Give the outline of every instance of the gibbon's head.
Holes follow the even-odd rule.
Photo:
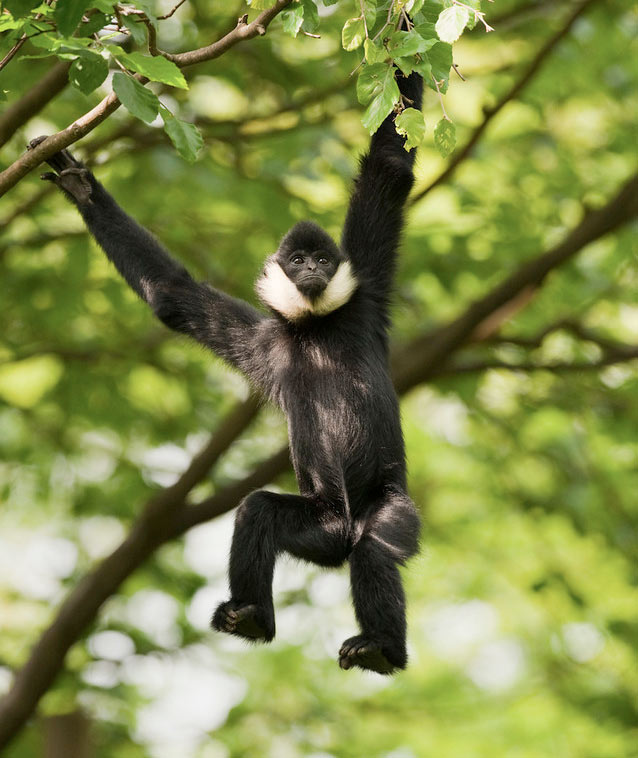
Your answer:
[[[296,224],[283,238],[276,253],[267,259],[263,271],[256,284],[257,294],[263,302],[289,320],[298,320],[310,315],[324,316],[339,308],[349,300],[357,285],[350,263],[327,233],[314,223],[305,221]]]

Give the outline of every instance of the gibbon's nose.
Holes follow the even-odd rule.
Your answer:
[[[310,271],[315,271],[316,269],[316,263],[313,261],[309,261],[307,264],[307,269]]]

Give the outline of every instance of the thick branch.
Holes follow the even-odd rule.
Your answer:
[[[34,168],[56,153],[72,144],[90,132],[116,110],[121,104],[113,91],[90,111],[61,131],[49,137],[32,150],[28,151],[0,174],[0,198]],[[175,62],[178,66],[183,67],[219,57],[241,41],[265,34],[268,25],[292,0],[277,0],[274,5],[257,16],[251,23],[247,23],[245,17],[241,19],[235,28],[221,39],[209,46],[192,51],[166,57]]]
[[[265,35],[268,24],[293,0],[277,0],[272,7],[263,11],[252,23],[247,23],[247,16],[242,17],[234,30],[218,41],[210,45],[188,52],[173,55],[165,54],[168,59],[183,67],[213,59],[218,57],[242,40]]]
[[[552,36],[538,52],[523,74],[492,108],[484,108],[484,119],[473,131],[468,141],[462,149],[456,152],[444,171],[426,187],[414,195],[411,202],[416,203],[437,186],[447,181],[461,163],[468,157],[494,117],[499,113],[506,104],[515,99],[534,77],[540,69],[543,63],[558,44],[569,32],[575,22],[596,0],[584,0],[572,13],[561,28]]]
[[[497,360],[490,360],[461,364],[447,364],[439,370],[435,371],[432,378],[444,377],[480,373],[492,369],[526,372],[541,371],[548,371],[554,373],[575,373],[598,370],[605,367],[638,359],[638,346],[626,345],[623,350],[616,352],[608,352],[600,359],[596,361],[557,362],[551,363],[538,363],[531,361],[527,361],[515,364]]]
[[[220,456],[247,427],[258,411],[259,402],[252,396],[235,408],[223,422],[206,447],[195,457],[187,470],[174,485],[163,490],[150,500],[123,543],[79,583],[59,609],[55,621],[43,634],[35,646],[28,661],[18,674],[10,691],[0,704],[0,749],[7,745],[29,718],[42,694],[50,687],[60,669],[69,648],[96,615],[104,601],[116,591],[124,580],[151,555],[158,546],[180,534],[183,529],[175,514],[184,508],[186,499],[193,487],[204,479]]]
[[[471,338],[491,316],[524,293],[534,291],[540,286],[547,274],[570,259],[586,245],[638,216],[638,175],[635,175],[625,184],[617,195],[603,208],[587,213],[579,225],[556,247],[521,266],[485,296],[475,302],[457,319],[415,340],[397,355],[395,363],[396,370],[395,383],[399,390],[403,391],[430,378],[452,353]]]
[[[159,493],[148,505],[133,527],[127,539],[70,593],[53,622],[36,644],[26,665],[17,675],[13,687],[0,705],[0,748],[4,747],[21,728],[61,669],[67,652],[95,617],[104,601],[162,544],[180,535],[193,526],[229,511],[250,491],[270,482],[290,468],[288,450],[284,448],[258,466],[243,480],[233,483],[198,504],[184,507],[185,500],[194,485],[204,477],[217,457],[249,422],[256,410],[248,406],[235,411],[242,423],[228,421],[228,431],[220,430],[213,441],[175,485]],[[394,371],[395,384],[401,394],[436,375],[454,352],[469,338],[483,320],[527,286],[538,287],[548,272],[562,264],[588,243],[617,228],[638,214],[638,177],[633,177],[605,208],[589,213],[559,246],[524,265],[454,321],[415,341],[403,351]]]
[[[43,78],[38,82],[24,95],[18,100],[10,105],[0,116],[0,148],[14,135],[15,131],[41,110],[65,88],[68,82],[68,72],[71,62],[62,61],[53,66]]]

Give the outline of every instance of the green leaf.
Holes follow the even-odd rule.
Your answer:
[[[83,14],[86,9],[91,6],[90,0],[57,0],[54,14],[54,18],[57,24],[57,29],[61,36],[68,37],[74,32],[81,20]]]
[[[294,37],[296,37],[302,26],[304,18],[304,7],[300,4],[293,6],[292,9],[284,11],[281,16],[282,17],[283,27],[284,31]]]
[[[364,50],[367,64],[383,63],[389,58],[388,53],[383,45],[370,39],[366,39],[364,42]]]
[[[116,58],[129,68],[153,81],[161,82],[176,87],[184,89],[188,89],[188,85],[180,69],[172,62],[162,56],[150,56],[137,52],[130,53],[122,52],[114,52]]]
[[[427,40],[433,40],[438,43],[438,36],[435,29],[435,24],[427,21],[419,24],[414,27],[414,31],[415,31],[423,38]]]
[[[89,94],[104,82],[108,73],[108,66],[106,61],[98,54],[86,51],[74,60],[69,71],[68,79],[70,83],[82,92],[87,95]]]
[[[440,15],[435,27],[438,36],[443,42],[452,43],[458,39],[469,20],[469,12],[467,8],[456,5],[444,10]]]
[[[424,20],[434,25],[437,21],[441,12],[446,7],[443,3],[436,0],[428,0],[422,4],[419,14]]]
[[[449,73],[453,61],[451,44],[442,42],[438,42],[425,54],[431,66],[431,74],[439,83],[439,89],[443,94],[447,91],[449,79]],[[426,82],[432,89],[437,90],[431,78]]]
[[[40,4],[41,0],[4,0],[3,6],[9,10],[14,19],[22,18],[28,15],[32,9]]]
[[[121,16],[123,23],[129,31],[132,38],[136,44],[143,45],[146,41],[146,27],[143,22],[142,22],[133,16]]]
[[[113,16],[113,7],[114,3],[113,0],[92,0],[89,7],[95,8],[99,10],[108,15]]]
[[[311,34],[316,33],[319,28],[319,19],[318,10],[315,4],[314,0],[301,0],[304,12],[304,20],[302,26],[303,31]]]
[[[414,29],[410,31],[397,31],[392,34],[389,41],[388,50],[393,58],[411,56],[426,51],[435,44],[436,40],[431,42],[422,38]]]
[[[120,72],[116,72],[113,77],[113,89],[121,102],[131,114],[147,123],[151,123],[157,116],[160,105],[160,102],[155,94],[145,87],[132,77]]]
[[[384,120],[391,112],[400,98],[400,92],[395,77],[395,67],[383,64],[374,64],[374,66],[365,66],[357,84],[357,94],[360,102],[364,103],[372,99],[362,118],[363,125],[372,134],[376,131]]]
[[[346,21],[342,30],[342,45],[345,50],[350,51],[357,49],[363,42],[365,38],[365,26],[363,18],[359,17],[360,18],[351,18]]]
[[[323,5],[327,7],[330,6],[334,5],[339,1],[337,0],[323,0]]]
[[[86,49],[91,44],[92,40],[81,38],[62,38],[56,37],[52,34],[40,34],[30,39],[31,44],[35,47],[50,51],[50,53],[74,53],[78,54]]]
[[[180,155],[188,161],[192,163],[196,160],[198,152],[203,146],[203,140],[198,128],[194,125],[180,120],[175,117],[166,109],[162,107],[161,112],[164,123],[164,129]]]
[[[136,5],[144,12],[154,28],[158,29],[158,20],[156,14],[155,4],[146,0],[136,0]]]
[[[381,93],[389,80],[394,80],[394,66],[383,63],[377,63],[363,66],[358,78],[356,89],[359,102],[364,105]]]
[[[447,119],[443,118],[437,124],[434,131],[434,143],[441,155],[445,158],[450,155],[456,145],[456,129],[454,124]]]
[[[370,103],[362,118],[362,124],[367,129],[370,134],[374,134],[378,129],[386,118],[392,111],[400,96],[398,86],[394,81],[394,87],[390,87],[384,91]]]
[[[252,8],[256,10],[264,10],[270,8],[273,4],[273,0],[246,0],[247,4]]]
[[[396,131],[401,135],[407,138],[404,146],[406,150],[420,146],[423,142],[426,132],[426,128],[424,116],[422,112],[414,108],[406,108],[399,114],[395,120]]]
[[[0,32],[3,32],[11,30],[21,29],[26,22],[21,19],[15,19],[9,14],[0,15]]]
[[[471,8],[477,11],[481,11],[481,0],[465,0],[465,4]],[[477,21],[477,17],[474,13],[470,12],[469,15],[469,19],[467,25],[467,29],[472,30],[476,25]]]
[[[410,57],[402,58],[395,58],[393,62],[401,71],[405,76],[409,76],[414,69],[415,61],[414,55]]]
[[[416,60],[412,65],[412,70],[415,71],[421,75],[424,81],[431,83],[432,79],[432,68],[431,64],[427,58],[424,57]]]
[[[405,9],[408,14],[414,15],[420,11],[424,4],[424,0],[408,0],[405,5]]]
[[[100,12],[95,12],[86,23],[81,25],[80,33],[85,37],[89,37],[100,30],[110,22],[111,16]]]
[[[364,11],[364,15],[368,29],[371,30],[374,26],[376,21],[377,15],[377,5],[376,0],[364,0],[363,7]]]

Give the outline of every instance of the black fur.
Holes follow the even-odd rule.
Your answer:
[[[282,241],[278,256],[288,255],[296,249],[326,250],[336,259],[348,257],[359,285],[348,302],[324,317],[311,316],[292,322],[275,313],[267,317],[254,308],[193,279],[181,265],[175,262],[150,234],[131,219],[86,169],[65,150],[49,161],[57,173],[44,176],[56,182],[77,205],[89,229],[131,287],[144,299],[167,326],[196,339],[239,368],[287,414],[291,451],[301,495],[286,495],[255,491],[239,505],[229,567],[231,600],[219,606],[211,622],[216,629],[254,640],[271,640],[276,632],[271,587],[276,556],[284,552],[329,568],[350,561],[353,602],[362,633],[346,641],[339,652],[341,667],[359,666],[388,674],[406,665],[405,603],[398,567],[418,550],[419,519],[406,491],[405,459],[398,404],[388,370],[388,305],[405,202],[413,182],[414,153],[405,152],[390,115],[371,140],[370,153],[363,158],[345,223],[341,251],[320,228],[308,223],[297,225]],[[402,94],[420,108],[422,83],[416,74],[398,80]]]

